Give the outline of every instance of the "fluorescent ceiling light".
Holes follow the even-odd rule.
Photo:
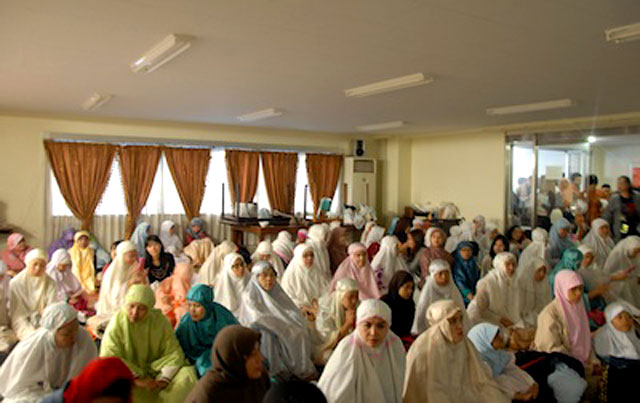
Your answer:
[[[189,48],[191,44],[190,37],[184,35],[170,34],[157,44],[146,52],[137,60],[130,65],[132,71],[136,73],[148,73],[153,71],[170,61]]]
[[[427,84],[433,81],[433,78],[429,77],[425,77],[423,73],[414,74],[378,82],[349,89],[344,91],[347,97],[363,97],[398,90],[423,85]]]
[[[258,111],[241,115],[235,118],[239,120],[245,122],[250,122],[269,118],[274,117],[280,116],[284,113],[282,111],[275,108],[269,108],[262,110]]]
[[[99,108],[109,101],[113,97],[108,94],[103,94],[98,92],[94,92],[88,99],[83,102],[82,107],[85,111],[91,111],[95,110]]]
[[[555,100],[525,104],[507,106],[490,108],[486,109],[487,115],[501,115],[523,113],[538,111],[540,111],[570,107],[575,105],[574,101],[570,99],[561,99]]]
[[[396,128],[403,127],[406,123],[403,121],[391,121],[389,122],[380,123],[376,124],[366,125],[356,127],[356,130],[364,132],[373,131],[379,131]]]
[[[640,23],[635,23],[633,24],[627,25],[609,29],[605,30],[605,38],[607,42],[621,43],[640,39]]]
[[[590,135],[587,139],[588,143],[595,143],[597,140],[595,136]]]

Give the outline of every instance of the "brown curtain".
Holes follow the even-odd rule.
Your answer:
[[[245,203],[252,202],[256,192],[258,182],[259,160],[260,153],[256,152],[236,150],[225,150],[225,156],[227,169],[229,188],[229,192],[232,204],[237,202]]]
[[[149,196],[152,187],[161,153],[159,146],[120,146],[118,150],[122,181],[128,213],[125,234],[125,240],[129,238],[135,227],[136,221]]]
[[[295,153],[271,152],[262,152],[261,154],[264,177],[266,189],[272,210],[277,210],[281,212],[293,214],[294,210],[295,190],[298,155]]]
[[[100,201],[109,180],[112,165],[117,146],[108,144],[76,143],[55,142],[45,139],[44,145],[53,171],[59,186],[61,193],[73,215],[82,222],[82,229],[90,230],[94,213]]]
[[[209,166],[211,153],[210,149],[171,148],[165,147],[163,149],[169,168],[177,189],[187,217],[190,220],[195,217],[199,216],[199,212],[204,195],[206,183],[206,178]]]
[[[338,184],[343,158],[341,155],[311,154],[306,154],[306,165],[311,196],[314,204],[314,217],[316,217],[316,211],[321,199],[325,197],[333,198]]]

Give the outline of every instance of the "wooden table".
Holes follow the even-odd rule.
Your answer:
[[[307,228],[307,225],[270,225],[263,227],[259,225],[251,224],[242,224],[225,220],[221,220],[222,223],[230,227],[231,237],[231,241],[238,245],[244,245],[243,235],[246,233],[254,234],[258,237],[259,241],[263,241],[267,235],[273,235],[271,240],[275,240],[275,238],[280,231],[287,231],[291,233],[295,239],[297,231],[302,228]]]

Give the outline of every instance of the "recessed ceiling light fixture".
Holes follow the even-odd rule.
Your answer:
[[[596,142],[597,140],[595,136],[591,135],[587,137],[587,142],[591,144]]]
[[[607,42],[613,42],[617,44],[625,42],[632,41],[640,39],[640,23],[636,23],[628,25],[613,28],[605,30],[605,38]]]
[[[356,127],[357,131],[367,132],[374,131],[380,131],[385,130],[402,127],[405,125],[405,121],[391,121],[382,123],[366,125]]]
[[[382,81],[369,84],[345,90],[345,96],[350,97],[362,97],[374,95],[398,90],[413,87],[427,84],[432,82],[434,78],[426,76],[422,73],[417,73],[409,75]]]
[[[175,58],[186,50],[191,46],[191,37],[184,35],[170,34],[157,44],[146,52],[138,59],[130,65],[131,70],[136,73],[148,73],[157,69]]]
[[[245,122],[251,122],[255,121],[275,117],[280,116],[284,113],[282,111],[275,108],[269,108],[262,110],[258,111],[241,115],[236,117],[236,119]]]
[[[490,108],[486,109],[487,115],[502,115],[523,113],[556,109],[567,108],[575,105],[574,101],[570,99],[558,99],[560,100],[555,100],[540,102],[507,106]]]
[[[112,95],[95,92],[88,99],[83,102],[82,107],[85,111],[91,111],[95,110],[99,108],[108,102],[112,97]]]

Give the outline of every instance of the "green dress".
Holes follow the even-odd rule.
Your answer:
[[[148,309],[146,316],[140,322],[131,323],[128,318],[126,306],[119,310],[109,323],[102,341],[100,353],[101,357],[117,357],[123,360],[136,377],[145,378],[163,379],[170,382],[168,386],[161,390],[148,390],[134,386],[133,395],[133,402],[182,402],[198,380],[194,368],[189,365],[175,336],[171,324],[159,310],[153,308],[155,301],[154,293],[148,286],[134,285],[128,291],[126,297],[126,303],[137,302],[145,305]]]

